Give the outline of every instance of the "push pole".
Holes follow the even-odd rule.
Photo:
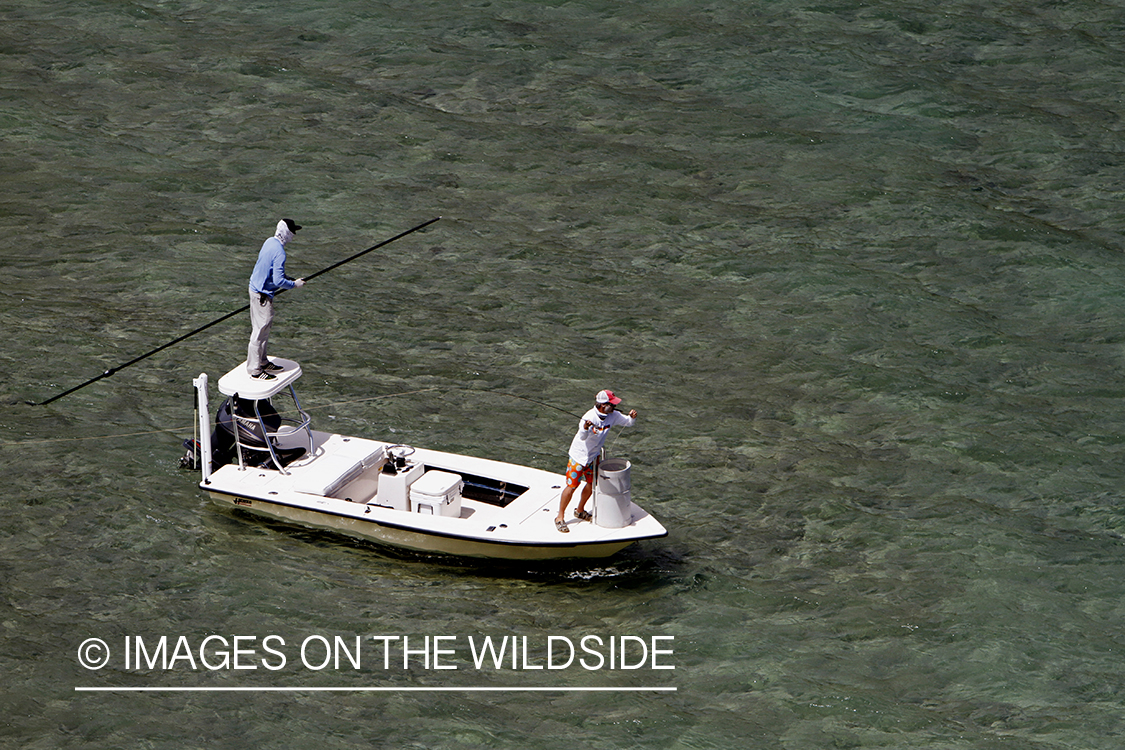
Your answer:
[[[29,405],[44,406],[96,382],[109,377],[119,371],[139,362],[214,326],[248,310],[250,306],[248,304],[219,318],[174,339],[146,353],[115,367],[111,368],[96,376],[80,384],[41,402],[27,401]],[[377,244],[304,278],[308,280],[324,274],[348,263],[368,253],[385,246],[399,239],[424,228],[441,219],[440,215]]]

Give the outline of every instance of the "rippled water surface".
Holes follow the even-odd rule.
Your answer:
[[[1122,383],[1125,262],[1120,251],[1125,14],[1120,3],[992,4],[527,1],[261,3],[0,1],[0,326],[0,450],[5,486],[0,524],[1,738],[13,747],[864,748],[1118,748],[1125,734]],[[303,363],[302,399],[320,428],[561,469],[575,419],[600,387],[614,388],[642,418],[610,439],[609,452],[631,459],[634,495],[671,533],[598,563],[528,569],[412,556],[214,508],[177,463],[192,426],[191,378],[204,370],[214,379],[244,358],[248,324],[241,315],[45,406],[32,406],[240,307],[256,250],[282,215],[305,225],[290,248],[289,273],[305,276],[435,216],[440,222],[321,277],[281,299],[270,351]],[[539,669],[547,640],[592,636],[671,644],[670,669]],[[207,637],[254,637],[250,668],[137,668],[121,662],[127,637],[154,647],[161,635],[197,648]],[[373,636],[450,639],[449,669],[377,658]],[[531,667],[475,668],[466,644],[486,636],[527,638]],[[303,667],[298,644],[364,639],[364,666]],[[88,692],[84,688],[390,688],[376,692]],[[115,655],[103,670],[84,669],[81,645],[100,638]],[[286,667],[266,666],[263,638],[283,638]]]

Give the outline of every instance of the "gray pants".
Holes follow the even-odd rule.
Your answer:
[[[249,294],[250,298],[250,314],[252,326],[252,331],[249,343],[246,363],[249,375],[257,375],[261,373],[263,368],[268,362],[266,355],[268,339],[272,325],[274,315],[273,300],[251,290]]]

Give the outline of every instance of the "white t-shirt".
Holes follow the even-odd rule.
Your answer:
[[[572,441],[569,451],[569,458],[581,466],[586,466],[599,454],[605,442],[610,427],[616,425],[631,426],[635,423],[634,419],[616,410],[605,416],[595,408],[591,408],[580,420],[577,432]],[[590,422],[593,426],[587,430],[585,426],[586,422]]]

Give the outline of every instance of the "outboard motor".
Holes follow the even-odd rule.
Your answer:
[[[223,401],[216,415],[216,426],[212,436],[212,458],[214,467],[237,462],[238,456],[235,435],[236,429],[245,462],[250,465],[272,465],[266,436],[261,429],[264,422],[267,433],[277,432],[283,420],[269,400],[253,401],[239,400],[236,396]],[[283,466],[306,454],[306,448],[279,449],[274,439],[274,449]],[[262,419],[260,424],[255,413],[255,403]]]

